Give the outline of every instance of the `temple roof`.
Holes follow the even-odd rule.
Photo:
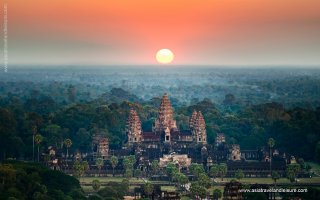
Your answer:
[[[153,132],[144,132],[142,133],[143,139],[150,140],[160,141],[160,135],[156,134]]]

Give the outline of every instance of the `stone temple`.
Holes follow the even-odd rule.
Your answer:
[[[227,144],[224,133],[218,133],[215,139],[215,143],[211,145],[207,143],[206,124],[202,112],[194,110],[192,114],[189,118],[189,128],[186,130],[180,130],[177,126],[174,116],[174,111],[171,105],[168,95],[164,94],[158,109],[158,114],[152,126],[152,129],[148,131],[142,129],[141,122],[139,115],[135,109],[131,108],[127,121],[126,127],[127,141],[122,150],[118,155],[130,155],[135,154],[139,160],[139,165],[148,166],[152,160],[159,160],[163,166],[169,162],[174,162],[185,167],[192,163],[201,163],[209,169],[212,164],[224,162],[228,165],[229,175],[233,174],[238,169],[242,169],[251,176],[262,175],[269,173],[269,163],[265,159],[268,155],[268,150],[261,149],[241,150],[239,144]],[[285,162],[283,158],[279,158],[279,163],[275,156],[272,165],[282,173],[285,168]],[[248,161],[258,161],[256,162],[246,162]]]
[[[262,147],[253,149],[241,149],[239,144],[228,144],[227,139],[223,133],[217,133],[213,144],[207,143],[207,138],[206,123],[203,114],[199,111],[194,110],[189,119],[189,127],[185,130],[179,129],[174,118],[174,111],[171,105],[168,95],[164,94],[158,109],[158,114],[149,130],[143,130],[139,114],[134,108],[131,108],[127,119],[125,130],[127,136],[127,140],[121,149],[114,149],[109,152],[109,140],[105,135],[96,133],[92,142],[92,153],[88,155],[79,153],[72,156],[69,160],[74,159],[87,159],[94,167],[96,158],[109,159],[111,155],[115,155],[121,159],[125,156],[134,154],[137,160],[136,166],[143,171],[149,169],[153,160],[158,160],[161,168],[165,167],[170,162],[178,165],[180,169],[185,170],[193,163],[201,163],[208,171],[213,164],[220,163],[226,163],[228,170],[226,177],[234,176],[235,172],[240,169],[249,177],[267,177],[270,173],[270,153],[272,153],[272,169],[279,172],[283,176],[285,175],[286,163],[292,163],[294,159],[289,160],[285,153],[277,150],[266,147]],[[57,169],[61,163],[61,157],[53,149],[49,149],[50,160],[49,164],[52,168]],[[121,164],[116,170],[123,170]],[[70,162],[65,168],[72,166]],[[110,170],[112,165],[108,164]],[[56,158],[60,157],[60,161]]]
[[[179,130],[173,117],[174,112],[167,94],[163,95],[158,112],[158,116],[153,125],[151,132],[144,131],[141,127],[141,122],[137,112],[132,108],[131,108],[127,122],[126,127],[126,133],[128,137],[128,146],[138,146],[144,148],[165,148],[173,150],[176,149],[173,147],[186,148],[196,145],[206,145],[207,143],[206,125],[202,113],[199,111],[194,111],[190,119],[189,130]]]
[[[174,118],[174,112],[169,99],[168,94],[164,94],[159,105],[158,114],[152,126],[152,130],[146,131],[142,130],[140,118],[136,110],[132,108],[130,110],[126,125],[126,132],[128,139],[125,149],[132,151],[140,156],[144,160],[148,160],[159,159],[164,156],[171,154],[188,155],[194,161],[198,160],[200,162],[204,161],[199,155],[202,153],[208,153],[203,151],[207,151],[207,137],[205,119],[200,111],[194,111],[189,121],[189,130],[179,130],[179,129]]]

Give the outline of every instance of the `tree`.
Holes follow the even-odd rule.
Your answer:
[[[272,172],[272,148],[273,148],[275,144],[275,140],[273,138],[269,138],[268,140],[269,152],[270,166],[270,175]]]
[[[222,193],[221,190],[217,189],[216,188],[213,192],[213,196],[214,200],[217,200],[222,197]]]
[[[37,133],[37,126],[33,126],[32,128],[33,138],[33,163],[35,160],[34,156],[35,157],[34,155],[35,153],[34,154],[35,140],[35,136]]]
[[[100,175],[101,168],[104,166],[104,160],[101,158],[97,158],[96,161],[96,165],[99,171],[99,177]]]
[[[294,182],[295,181],[298,174],[301,170],[300,165],[298,164],[289,164],[287,167],[286,171],[287,177],[291,182]]]
[[[125,176],[129,178],[133,176],[133,170],[134,172],[133,168],[135,163],[136,163],[136,159],[134,155],[129,155],[131,156],[124,156],[123,163],[125,170]],[[131,175],[129,174],[130,172],[131,174]]]
[[[184,174],[179,172],[176,177],[177,182],[178,182],[181,187],[185,188],[185,185],[189,182],[188,177]]]
[[[238,169],[235,173],[235,177],[240,181],[243,177],[244,179],[244,174],[242,170],[240,169]]]
[[[219,165],[217,164],[213,164],[210,168],[209,174],[214,177],[220,176],[219,175]]]
[[[101,184],[99,180],[95,179],[92,181],[92,189],[93,187],[94,191],[98,191],[100,188]]]
[[[70,85],[67,91],[68,96],[68,100],[69,102],[74,103],[76,99],[76,90],[75,86],[71,85]]]
[[[153,188],[154,188],[152,184],[148,181],[148,182],[145,183],[143,187],[145,194],[147,194],[149,197],[153,192]]]
[[[201,185],[197,182],[193,182],[192,184],[191,182],[190,191],[194,198],[195,197],[197,199],[201,198],[205,198],[206,194],[206,189],[204,187],[200,186]]]
[[[37,134],[37,136],[36,134],[34,138],[36,145],[37,143],[38,149],[38,154],[37,159],[39,163],[39,152],[40,144],[43,140],[43,136],[39,134]]]
[[[126,193],[129,189],[129,187],[130,183],[128,179],[123,179],[121,183]]]
[[[110,162],[113,169],[113,177],[114,175],[114,171],[115,167],[118,165],[118,158],[116,156],[112,156],[110,159]]]
[[[277,180],[280,179],[280,174],[278,172],[274,171],[272,172],[272,176],[271,176],[274,182],[274,185],[276,185]]]
[[[48,138],[48,143],[51,145],[53,145],[58,148],[62,148],[63,144],[62,130],[60,126],[56,124],[51,124],[47,126],[46,126],[44,130],[45,130],[46,136],[47,140]]]
[[[158,170],[159,166],[159,161],[157,160],[153,160],[151,164],[151,166],[154,176]]]
[[[140,177],[142,173],[140,169],[135,169],[134,171],[134,175],[138,180],[139,178]]]
[[[3,186],[9,186],[15,182],[16,180],[16,171],[13,167],[12,165],[0,164],[0,185]]]
[[[66,158],[68,158],[69,157],[68,150],[72,145],[72,140],[70,139],[65,139],[64,142],[64,144],[67,150]]]
[[[190,167],[190,172],[198,178],[200,174],[205,173],[205,171],[202,164],[192,163]]]
[[[208,177],[206,173],[202,173],[199,175],[198,182],[202,187],[208,188],[206,189],[210,188],[211,184],[210,178]]]
[[[299,158],[298,160],[299,166],[300,164],[301,169],[305,170],[306,168],[306,164],[303,158]]]
[[[74,171],[74,175],[78,178],[80,179],[89,168],[89,165],[87,161],[82,161],[76,160],[74,163],[73,167]]]
[[[129,178],[129,179],[132,178],[133,174],[133,171],[130,167],[129,169],[125,169],[125,172],[124,177]]]
[[[171,180],[172,181],[173,181],[174,175],[175,174],[179,172],[179,170],[174,163],[171,162],[167,164],[166,168],[166,172],[168,176]]]
[[[223,181],[223,177],[226,175],[227,171],[227,165],[225,163],[221,163],[219,166],[219,173],[222,181]]]

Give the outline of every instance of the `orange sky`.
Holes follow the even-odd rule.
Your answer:
[[[160,48],[170,48],[175,54],[175,64],[208,64],[212,65],[227,64],[245,65],[250,64],[320,64],[320,1],[316,0],[194,0],[121,0],[114,1],[104,0],[56,0],[52,1],[34,0],[23,1],[19,0],[7,0],[8,4],[9,52],[9,62],[20,63],[71,64],[155,64],[154,54]]]

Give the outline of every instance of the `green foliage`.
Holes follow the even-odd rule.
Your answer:
[[[220,169],[218,164],[214,164],[210,167],[210,171],[209,172],[211,176],[215,177],[219,176],[220,172]]]
[[[278,172],[274,171],[273,171],[271,176],[274,181],[275,184],[279,178],[280,180],[280,174]]]
[[[129,155],[131,156],[124,156],[123,163],[125,169],[130,169],[132,170],[134,165],[136,161],[136,159],[134,155]]]
[[[109,182],[108,185],[100,190],[99,190],[98,194],[105,199],[115,199],[115,200],[119,199],[123,199],[123,197],[127,191],[128,186],[125,183]]]
[[[193,182],[192,184],[191,182],[190,191],[193,197],[198,198],[196,197],[204,198],[206,195],[206,191],[205,187],[201,186],[198,182]]]
[[[88,198],[88,200],[103,200],[103,198],[97,195],[90,195]]]
[[[59,171],[47,170],[49,171],[44,171],[44,173],[42,175],[44,184],[49,188],[55,188],[55,189],[63,191],[65,193],[67,193],[73,190],[78,189],[80,188],[80,184],[78,180],[71,176],[69,176]]]
[[[92,189],[93,187],[94,191],[98,191],[100,188],[101,184],[99,180],[95,179],[92,181]]]
[[[208,177],[206,173],[201,173],[200,175],[199,173],[198,182],[200,185],[201,186],[207,188],[207,189],[210,188],[211,184],[210,178]]]
[[[268,141],[268,146],[271,148],[273,148],[275,144],[275,140],[273,138],[269,138]]]
[[[191,173],[198,178],[199,178],[200,174],[205,173],[205,171],[202,164],[192,163],[189,168]]]
[[[171,162],[167,164],[166,168],[166,172],[168,176],[168,178],[169,176],[172,181],[174,177],[173,178],[174,174],[175,174],[179,172],[179,170],[175,164]]]
[[[123,179],[121,183],[124,191],[127,192],[129,189],[130,183],[128,179]]]
[[[143,189],[146,195],[147,193],[148,196],[152,194],[154,188],[152,184],[153,183],[147,182],[146,182],[143,187]]]
[[[220,163],[222,164],[213,164],[210,169],[209,174],[212,176],[216,177],[220,176],[223,181],[223,177],[226,175],[227,171],[227,165],[224,163]]]
[[[315,148],[315,157],[316,161],[320,162],[320,141],[318,141]]]
[[[213,194],[213,198],[216,200],[222,197],[222,193],[221,190],[217,189],[214,189]]]
[[[124,131],[129,108],[133,107],[137,109],[144,129],[151,129],[152,125],[157,114],[160,98],[147,95],[149,100],[144,101],[121,88],[114,88],[98,97],[98,93],[92,94],[96,99],[86,96],[83,92],[78,94],[80,85],[75,85],[56,83],[43,90],[26,90],[24,96],[15,95],[4,93],[0,100],[0,153],[0,159],[21,157],[32,158],[32,135],[41,132],[44,138],[41,144],[43,148],[54,146],[60,149],[64,147],[67,137],[72,143],[71,150],[78,149],[83,152],[90,152],[93,137],[97,132],[109,137],[111,149],[120,149],[125,139]],[[239,143],[243,149],[255,149],[265,145],[270,137],[277,141],[277,146],[282,147],[284,151],[307,160],[316,160],[320,162],[320,139],[319,130],[320,124],[319,117],[320,109],[308,108],[309,102],[297,102],[301,107],[294,108],[286,107],[280,103],[263,103],[252,105],[244,105],[238,94],[228,92],[223,94],[225,98],[224,102],[216,103],[202,95],[195,98],[189,106],[182,105],[173,98],[172,103],[175,107],[175,116],[178,126],[183,129],[188,128],[188,119],[194,109],[202,111],[205,119],[209,143],[213,143],[217,133],[224,132],[229,143]],[[255,81],[254,86],[262,84],[264,88],[275,87],[274,82],[267,85]],[[70,101],[70,95],[76,95],[75,102]],[[35,133],[31,127],[37,127]],[[88,86],[91,93],[92,87]],[[198,90],[198,87],[192,89]]]
[[[133,175],[134,170],[134,166],[136,162],[136,160],[135,155],[132,155],[128,156],[124,156],[123,163],[123,164],[125,171],[125,177],[127,178],[131,178]]]
[[[244,178],[244,174],[242,170],[240,169],[238,169],[235,173],[235,177],[239,180],[243,178]]]
[[[219,174],[222,180],[223,180],[223,178],[227,173],[227,165],[225,163],[221,163],[219,166]]]
[[[85,172],[89,169],[89,165],[87,161],[82,161],[76,160],[73,165],[73,168],[75,177],[79,178],[83,176]]]
[[[140,176],[141,178],[142,172],[140,169],[135,169],[134,172],[134,177],[136,177],[138,179]]]
[[[0,180],[3,180],[0,184],[0,199],[9,199],[9,197],[20,199],[33,199],[42,200],[46,199],[50,200],[57,199],[69,200],[76,199],[82,199],[80,198],[73,198],[71,194],[74,190],[82,191],[79,184],[78,180],[59,171],[53,171],[35,164],[27,163],[16,162],[12,162],[9,164],[0,164]]]
[[[70,148],[72,145],[72,140],[68,138],[69,139],[65,139],[64,142],[64,144],[66,148]]]
[[[292,182],[294,182],[295,181],[297,176],[301,170],[301,168],[299,164],[289,164],[287,167],[286,172],[287,178]]]
[[[37,145],[41,145],[40,144],[43,140],[43,136],[39,134],[36,134],[35,137],[35,142]]]
[[[96,161],[96,163],[95,163],[97,167],[99,169],[99,173],[101,169],[104,165],[104,160],[101,158],[97,158]]]
[[[132,178],[133,174],[133,170],[131,169],[125,169],[125,174],[123,175],[127,178]]]
[[[116,156],[112,156],[110,159],[110,162],[113,169],[113,177],[114,175],[114,169],[118,164],[118,158]]]
[[[158,170],[159,166],[159,161],[157,160],[153,160],[151,164],[151,166],[153,174],[156,174]]]

